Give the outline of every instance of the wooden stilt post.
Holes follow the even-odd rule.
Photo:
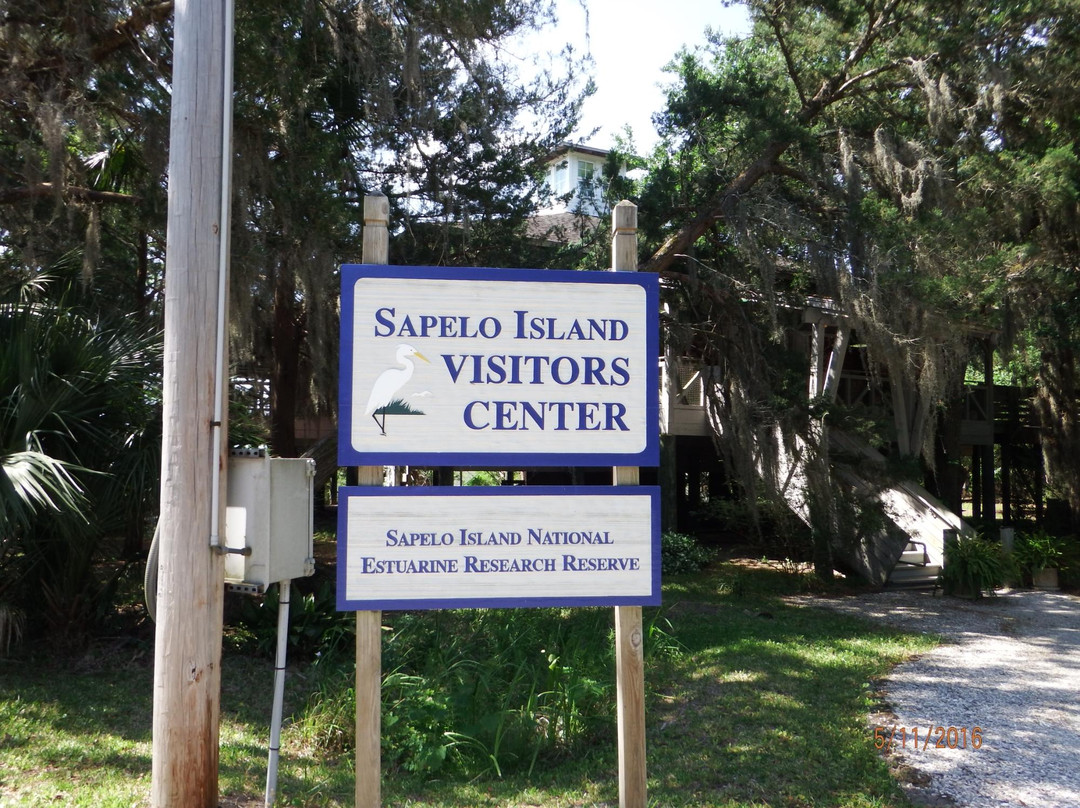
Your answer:
[[[226,303],[219,274],[228,246],[228,116],[231,112],[231,83],[226,44],[232,36],[230,6],[216,0],[180,0],[175,4],[164,325],[162,468],[154,680],[151,806],[155,808],[212,808],[218,804],[218,761],[222,619],[224,592],[224,557],[212,549],[213,539],[223,534],[224,506],[214,513],[214,468],[223,469],[227,441],[214,438],[226,429],[216,393],[227,382],[217,366],[217,323]],[[221,474],[216,502],[223,503],[225,474]]]
[[[672,433],[674,409],[681,401],[682,396],[681,392],[682,386],[679,374],[678,360],[670,343],[665,343],[664,354],[664,371],[661,375],[661,393],[662,413],[660,443],[659,485],[661,490],[661,531],[678,530],[678,495],[677,491],[678,465],[677,436]],[[665,315],[669,315],[670,311],[665,303],[663,311]]]
[[[988,337],[983,343],[984,357],[984,405],[989,437],[989,443],[981,448],[983,459],[982,463],[983,519],[990,523],[997,519],[994,447],[994,394],[993,347]]]
[[[810,362],[808,386],[809,399],[813,399],[821,394],[822,386],[822,369],[824,362],[824,327],[821,313],[816,310],[811,310],[806,313],[811,318],[809,322],[811,326]]]
[[[641,606],[621,606],[615,608],[615,631],[617,678],[617,718],[620,808],[644,808],[647,804],[647,789],[642,611]],[[615,206],[612,215],[612,271],[637,271],[637,207],[632,203],[623,200]],[[639,469],[635,467],[615,467],[613,471],[614,485],[639,485]]]
[[[841,322],[838,328],[836,338],[832,350],[829,355],[824,381],[821,393],[830,402],[836,401],[838,391],[847,349],[849,344],[852,330],[849,324]]]
[[[355,808],[378,808],[381,804],[381,611],[362,610],[356,612],[356,695]],[[387,197],[381,195],[365,196],[362,262],[369,264],[387,264],[389,259],[388,229],[389,209]],[[357,469],[358,477],[357,484],[361,486],[383,486],[385,469],[381,466],[362,466]]]

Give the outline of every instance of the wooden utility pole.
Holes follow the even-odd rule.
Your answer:
[[[615,607],[615,621],[618,751],[620,808],[644,808],[647,804],[647,791],[642,608],[638,606]],[[612,271],[636,271],[638,267],[637,254],[637,208],[632,202],[622,201],[617,204],[612,213]],[[613,468],[613,481],[616,486],[639,484],[639,467]]]
[[[355,808],[378,808],[381,804],[381,610],[361,610],[356,612],[356,687]],[[389,206],[387,198],[382,195],[365,196],[362,261],[367,264],[387,264],[389,256],[389,239],[388,232]],[[384,468],[380,466],[360,466],[358,470],[357,484],[363,486],[383,486]]]
[[[224,576],[223,557],[211,548],[211,537],[223,535],[224,491],[220,491],[218,523],[214,524],[212,482],[215,464],[223,470],[225,423],[217,408],[217,391],[226,381],[217,372],[219,289],[219,267],[228,238],[227,171],[227,99],[232,103],[226,44],[232,34],[228,0],[177,0],[175,6],[165,295],[162,468],[155,657],[151,803],[154,808],[214,808],[218,803],[218,744],[220,701],[220,670]]]

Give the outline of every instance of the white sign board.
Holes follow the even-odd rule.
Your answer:
[[[351,487],[339,489],[338,609],[344,610],[373,610],[498,607],[656,605],[660,603],[659,518],[659,489],[638,486],[622,488],[571,487],[529,488],[395,488]]]
[[[339,461],[341,465],[545,466],[657,465],[659,460],[658,278],[650,274],[546,270],[466,269],[348,265],[342,267],[341,358],[339,402]]]

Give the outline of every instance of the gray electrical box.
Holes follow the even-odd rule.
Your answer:
[[[314,460],[307,458],[268,458],[263,450],[252,450],[243,455],[230,455],[227,476],[225,546],[233,550],[250,549],[246,554],[230,553],[225,557],[225,578],[230,585],[265,590],[268,584],[312,575],[314,571],[313,542],[313,488],[315,472]]]

